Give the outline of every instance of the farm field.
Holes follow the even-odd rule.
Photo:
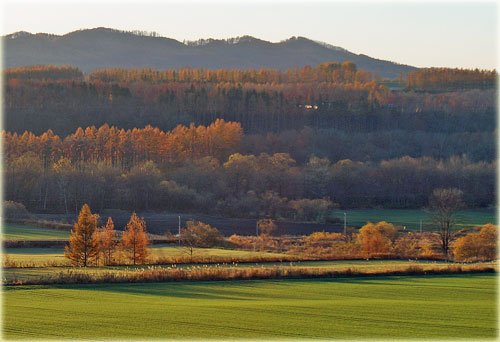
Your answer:
[[[33,266],[42,266],[47,264],[56,265],[67,265],[68,261],[64,256],[64,249],[61,247],[56,247],[52,248],[8,248],[4,249],[4,255],[11,261],[23,264],[29,264]],[[284,254],[265,252],[258,252],[239,250],[215,248],[195,248],[193,252],[193,257],[202,256],[209,259],[226,258],[233,258],[241,260],[248,259],[255,257],[268,258],[274,258],[279,260]],[[173,246],[158,245],[154,245],[150,248],[152,260],[160,258],[170,258],[174,259],[188,256],[186,249]]]
[[[77,285],[57,286],[6,286],[4,292],[4,337],[13,339],[22,338],[84,338],[175,338],[179,339],[212,338],[358,338],[420,338],[494,338],[497,334],[496,297],[496,276],[489,274],[401,277],[349,278],[310,280],[193,282],[173,283]]]
[[[70,232],[68,231],[50,228],[41,227],[33,225],[22,224],[14,223],[2,223],[2,239],[5,240],[66,240],[69,238]]]
[[[351,210],[335,210],[332,214],[343,222],[345,211],[347,215],[347,226],[361,226],[369,222],[387,221],[402,228],[404,225],[408,229],[418,230],[420,227],[420,219],[422,223],[423,230],[431,230],[432,226],[431,215],[427,212],[423,210],[413,209],[355,209]],[[467,228],[471,228],[488,223],[496,223],[496,208],[485,208],[483,209],[471,209],[462,211],[457,214],[456,225],[458,229]]]
[[[343,222],[343,213],[347,212],[347,225],[360,227],[369,221],[386,221],[401,227],[405,226],[409,229],[418,230],[420,226],[420,220],[423,220],[423,230],[429,230],[433,228],[430,218],[430,214],[422,210],[414,209],[356,209],[352,210],[335,210],[332,214]],[[66,240],[70,236],[68,231],[23,224],[3,223],[2,228],[2,239],[7,240]],[[204,222],[215,224],[225,235],[238,234],[253,234],[255,229],[255,220],[247,219],[221,218],[216,219],[205,215],[199,218]],[[457,217],[457,228],[470,228],[487,223],[496,223],[496,208],[489,209],[471,209],[460,212]],[[319,230],[332,231],[341,230],[341,225],[307,223],[299,222],[278,222],[278,226],[284,226],[280,231],[292,234],[297,232],[301,234]],[[152,215],[145,215],[149,230],[153,233],[164,233],[165,229],[160,227],[176,226],[177,215],[158,214]],[[126,223],[126,219],[122,217],[123,225]],[[175,223],[170,222],[174,218]]]
[[[76,269],[72,267],[37,267],[7,268],[3,270],[3,280],[7,283],[12,283],[20,281],[25,282],[34,282],[51,277],[55,277],[61,274],[67,274],[77,272],[97,276],[111,273],[123,275],[142,271],[145,269],[152,269],[188,268],[186,269],[211,267],[218,268],[274,268],[278,267],[287,269],[302,268],[342,271],[349,269],[366,272],[371,272],[397,270],[405,269],[411,266],[418,266],[430,269],[436,269],[445,268],[451,265],[462,265],[459,263],[441,261],[429,261],[423,260],[419,261],[399,260],[341,260],[337,261],[312,261],[290,262],[240,263],[218,264],[191,264],[165,265],[147,266],[143,265],[133,266],[115,266],[80,268]],[[495,266],[495,262],[485,262],[477,265],[486,265]]]

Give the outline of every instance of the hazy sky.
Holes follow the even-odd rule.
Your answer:
[[[3,2],[2,35],[22,30],[30,32],[44,32],[62,34],[82,28],[106,27],[127,30],[155,31],[164,36],[180,40],[195,40],[201,38],[226,38],[244,35],[250,35],[275,42],[294,36],[302,36],[345,48],[353,52],[366,54],[373,57],[421,67],[432,66],[494,68],[497,64],[497,45],[498,36],[497,25],[498,9],[497,2],[385,2],[367,1],[363,2],[313,1],[233,1],[229,2],[199,1],[155,1],[151,2],[104,0],[97,2],[62,1],[58,2],[17,0]]]

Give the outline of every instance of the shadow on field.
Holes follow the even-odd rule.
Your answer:
[[[139,295],[162,296],[191,299],[236,300],[250,300],[275,299],[277,294],[261,292],[256,299],[254,291],[263,285],[273,284],[281,288],[290,286],[292,288],[298,283],[320,283],[368,285],[418,287],[424,287],[429,286],[447,288],[457,287],[464,288],[463,284],[428,284],[424,281],[438,278],[459,279],[465,276],[469,278],[476,277],[496,277],[496,274],[481,273],[477,274],[446,274],[407,276],[372,276],[309,279],[305,278],[297,279],[241,280],[186,282],[135,283],[103,284],[57,285],[57,287],[68,289],[122,293],[133,295]],[[237,285],[237,290],[233,287]],[[390,280],[395,282],[386,282]]]

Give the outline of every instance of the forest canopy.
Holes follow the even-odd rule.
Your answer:
[[[396,81],[400,88],[388,89],[380,80],[349,62],[329,63],[286,70],[186,69],[166,70],[109,68],[85,74],[70,66],[37,66],[4,70],[5,88],[6,131],[2,132],[5,159],[6,199],[22,203],[30,210],[50,212],[76,211],[84,202],[99,210],[105,208],[170,210],[215,213],[229,216],[306,218],[313,217],[327,219],[324,212],[310,212],[311,203],[322,203],[317,208],[357,207],[422,208],[435,188],[454,187],[462,189],[467,207],[494,205],[496,140],[494,71],[450,69],[422,69]]]

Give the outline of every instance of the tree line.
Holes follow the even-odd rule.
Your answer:
[[[240,123],[217,120],[209,125],[190,126],[178,125],[174,130],[167,132],[151,126],[126,130],[105,124],[99,127],[77,128],[75,132],[64,136],[57,135],[50,129],[38,135],[26,131],[21,134],[5,131],[0,133],[4,143],[4,155],[7,160],[11,160],[31,151],[41,157],[45,168],[62,157],[68,158],[74,163],[86,161],[103,161],[122,168],[129,168],[138,162],[152,160],[158,163],[172,163],[208,156],[213,156],[221,161],[234,152],[257,155],[262,153],[273,154],[279,152],[287,153],[300,164],[304,164],[313,155],[334,160],[348,159],[369,162],[376,162],[408,155],[415,157],[427,156],[437,159],[446,159],[458,155],[465,156],[472,161],[493,161],[496,157],[495,132],[465,132],[448,134],[431,132],[407,132],[399,130],[349,134],[341,130],[304,128],[300,130],[290,130],[279,133],[255,134],[243,134]]]
[[[38,133],[51,129],[58,134],[67,134],[79,127],[108,124],[126,128],[141,127],[150,124],[163,130],[171,130],[179,124],[187,125],[191,123],[208,125],[217,118],[239,122],[246,133],[282,132],[288,130],[299,130],[306,126],[314,128],[329,128],[351,133],[393,130],[447,132],[491,132],[495,124],[495,89],[472,84],[464,90],[439,92],[391,91],[355,67],[354,63],[326,63],[313,67],[308,66],[284,71],[267,69],[261,70],[223,70],[183,69],[162,71],[149,69],[103,69],[84,76],[72,67],[40,66],[4,70],[6,129],[20,133],[26,129]],[[459,83],[468,79],[460,73],[452,80]],[[440,69],[430,74],[440,74]]]
[[[463,192],[456,188],[436,188],[429,197],[428,208],[432,215],[434,229],[430,232],[408,232],[398,229],[392,224],[385,221],[377,222],[368,222],[358,230],[351,228],[344,228],[344,233],[314,232],[295,240],[286,237],[270,238],[276,230],[275,221],[268,219],[262,219],[258,221],[259,235],[255,237],[250,236],[244,237],[237,235],[233,235],[227,240],[240,248],[284,252],[322,260],[329,259],[384,258],[440,259],[471,262],[496,260],[498,228],[490,223],[475,228],[471,231],[457,229],[457,212],[464,208]]]
[[[149,125],[142,129],[137,128],[126,130],[105,124],[98,128],[91,126],[84,129],[79,127],[74,133],[62,138],[50,130],[38,135],[25,131],[22,135],[2,130],[1,135],[4,145],[4,153],[6,161],[16,159],[29,152],[33,153],[41,158],[44,170],[61,159],[66,159],[75,164],[83,162],[101,162],[124,169],[129,169],[133,166],[145,161],[151,160],[161,164],[173,164],[188,160],[193,160],[208,156],[223,160],[238,149],[243,136],[241,125],[235,122],[228,122],[218,119],[208,126],[196,126],[192,124],[188,127],[179,124],[173,131],[166,132]]]
[[[413,72],[409,73],[407,81],[407,87],[410,89],[430,91],[450,91],[468,89],[494,89],[496,86],[496,81],[498,76],[496,70],[489,70],[449,68],[424,68]]]
[[[23,203],[29,210],[45,212],[76,212],[84,202],[97,209],[164,210],[213,213],[236,217],[279,217],[308,221],[328,220],[327,213],[334,205],[351,208],[378,206],[392,208],[420,208],[426,205],[430,193],[437,187],[455,187],[464,191],[467,207],[491,206],[494,202],[496,162],[472,161],[466,156],[453,156],[448,158],[414,157],[409,156],[373,161],[338,160],[307,154],[299,161],[287,152],[244,153],[241,144],[242,135],[240,125],[219,120],[209,126],[180,126],[170,132],[164,132],[156,128],[125,130],[107,126],[80,129],[63,139],[50,132],[37,136],[28,132],[21,135],[3,132],[5,162],[4,169],[5,199]]]
[[[488,261],[496,259],[496,242],[498,231],[494,225],[488,224],[468,232],[454,230],[454,218],[456,211],[462,207],[462,193],[456,189],[436,189],[430,197],[430,208],[433,212],[439,232],[414,233],[400,232],[393,224],[383,221],[374,223],[368,222],[357,231],[351,228],[343,233],[316,232],[294,239],[288,236],[272,237],[277,227],[272,219],[263,219],[258,221],[258,230],[256,236],[245,236],[233,235],[226,240],[216,228],[202,222],[188,221],[178,237],[180,247],[186,251],[187,259],[179,259],[189,262],[205,260],[194,253],[197,248],[227,247],[263,251],[275,251],[296,257],[300,260],[327,260],[365,258],[452,259],[456,261]],[[118,234],[115,230],[112,218],[108,218],[104,226],[98,227],[99,216],[91,213],[89,205],[84,204],[74,225],[64,254],[74,266],[120,265],[125,263],[138,264],[153,264],[165,262],[150,256],[149,241],[144,220],[133,213],[122,234]]]

